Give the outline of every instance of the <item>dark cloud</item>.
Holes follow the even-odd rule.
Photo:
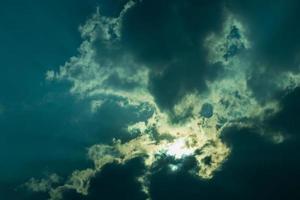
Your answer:
[[[300,108],[299,104],[300,96],[299,88],[292,93],[282,99],[283,110],[269,123],[275,130],[280,127],[280,129],[285,131],[286,135],[292,135],[285,142],[276,145],[267,138],[263,138],[256,133],[255,130],[246,130],[248,129],[238,130],[233,128],[224,132],[223,140],[232,147],[232,152],[227,161],[215,175],[213,179],[209,180],[199,180],[188,173],[187,170],[171,173],[167,170],[161,171],[153,176],[151,182],[151,193],[154,200],[173,199],[213,199],[246,199],[255,199],[262,200],[269,199],[280,200],[282,199],[295,200],[300,198],[299,185],[299,181],[300,175],[299,171],[300,165],[300,155],[299,151],[300,139],[299,130]]]
[[[299,133],[300,127],[300,104],[299,106],[300,98],[300,89],[299,87],[289,93],[284,95],[281,100],[281,103],[282,111],[270,119],[268,120],[267,124],[276,129],[281,130],[284,134],[285,132],[287,137],[291,136],[290,140],[299,140],[300,138],[300,131]]]
[[[275,145],[271,142],[263,139],[254,133],[244,130],[243,131],[233,132],[228,135],[227,136],[232,146],[232,153],[228,161],[224,165],[221,172],[216,174],[215,179],[212,181],[222,186],[225,190],[229,192],[231,199],[298,199],[300,194],[297,188],[299,185],[297,180],[300,178],[300,175],[298,171],[300,163],[299,154],[296,147],[299,146],[299,141],[292,141],[277,145]]]
[[[170,173],[166,171],[162,171],[159,173],[155,174],[152,179],[151,194],[154,200],[174,199],[175,200],[188,199],[190,200],[209,199],[215,200],[220,199],[225,199],[230,197],[222,187],[209,181],[201,181],[190,174],[186,172],[182,171],[180,172]]]
[[[137,180],[137,177],[143,174],[144,166],[140,159],[134,159],[123,165],[113,164],[108,165],[99,173],[92,179],[90,184],[89,193],[86,197],[84,197],[71,190],[67,190],[64,194],[64,199],[69,200],[78,200],[83,198],[87,200],[96,200],[101,199],[118,200],[122,199],[127,200],[142,200],[146,199],[146,195],[142,192],[141,187]]]
[[[259,0],[249,1],[229,0],[225,3],[229,10],[238,15],[239,17],[248,28],[250,35],[250,40],[253,44],[254,58],[259,63],[268,65],[273,70],[277,69],[286,70],[287,68],[292,69],[297,69],[299,60],[300,40],[299,38],[300,30],[298,24],[298,20],[300,16],[298,11],[300,7],[299,1],[292,0],[288,1],[281,0],[277,1],[257,1]]]
[[[203,46],[203,41],[209,32],[217,31],[221,28],[223,5],[220,1],[152,1],[146,0],[134,6],[124,17],[122,32],[122,45],[136,56],[137,60],[148,66],[152,69],[151,84],[151,89],[161,106],[168,107],[173,105],[176,100],[187,92],[195,90],[203,90],[205,86],[204,80],[214,75],[219,70],[215,68],[214,72],[210,71],[206,60],[207,56],[207,52]]]
[[[232,148],[232,153],[228,160],[223,166],[221,171],[217,173],[213,181],[216,184],[222,185],[225,189],[231,193],[232,199],[287,199],[291,200],[300,198],[300,193],[298,189],[299,185],[298,181],[300,177],[299,169],[300,165],[300,156],[299,151],[300,139],[299,130],[300,108],[299,104],[300,96],[300,90],[298,88],[291,93],[285,96],[281,99],[282,109],[276,116],[267,123],[273,131],[281,130],[287,139],[282,143],[276,145],[266,137],[262,137],[250,130],[227,130],[224,134],[224,139]]]
[[[299,63],[300,41],[299,37],[300,33],[300,29],[298,25],[300,2],[295,0],[285,1],[281,0],[277,1],[250,1],[228,0],[226,3],[226,7],[238,17],[248,29],[249,35],[249,39],[252,45],[251,56],[251,62],[253,73],[249,81],[249,85],[260,100],[265,100],[270,98],[274,98],[274,92],[278,92],[278,88],[274,87],[274,83],[272,81],[278,74],[278,72],[287,71],[299,72]]]
[[[207,62],[207,54],[206,50],[203,46],[203,39],[211,32],[219,32],[225,17],[224,7],[239,18],[247,28],[252,46],[250,54],[253,74],[249,80],[249,84],[257,94],[258,98],[267,92],[272,97],[272,92],[268,92],[272,87],[266,81],[271,76],[279,70],[283,71],[288,70],[297,70],[299,59],[299,37],[300,29],[297,24],[298,14],[297,10],[300,5],[297,1],[278,1],[274,2],[268,1],[213,1],[147,1],[147,0],[134,6],[125,16],[123,21],[122,36],[123,47],[132,52],[141,63],[146,64],[153,69],[151,79],[151,90],[160,105],[167,108],[172,106],[181,97],[189,91],[197,90],[201,91],[205,90],[205,85],[204,80],[215,76],[222,67],[211,67]],[[226,59],[240,50],[232,46],[223,57]],[[266,67],[266,72],[257,73],[263,66]],[[237,36],[234,31],[231,33],[236,37]],[[265,85],[262,87],[256,87],[256,85]],[[213,72],[209,68],[214,68]]]
[[[271,97],[281,100],[282,111],[266,121],[264,126],[273,131],[281,131],[286,138],[284,142],[276,145],[269,139],[259,136],[256,131],[247,129],[237,130],[233,128],[225,130],[223,139],[232,149],[232,154],[212,180],[200,180],[189,173],[196,166],[182,166],[177,172],[171,173],[169,167],[160,167],[151,178],[150,194],[154,200],[165,199],[259,199],[286,200],[300,199],[299,185],[300,173],[300,137],[299,133],[300,127],[300,88],[287,94],[274,86],[273,79],[278,72],[299,70],[300,28],[298,24],[300,3],[296,0],[286,1],[249,1],[229,0],[225,1],[195,0],[144,0],[139,2],[128,11],[123,18],[121,30],[122,35],[120,44],[110,43],[101,36],[92,44],[99,56],[98,62],[109,70],[112,63],[126,63],[124,52],[129,53],[138,64],[145,65],[150,68],[150,89],[161,108],[170,108],[187,93],[195,90],[202,91],[206,89],[205,80],[214,80],[222,71],[223,67],[221,63],[209,64],[207,60],[208,54],[207,49],[203,45],[204,40],[211,32],[220,33],[225,17],[224,7],[234,14],[247,29],[252,47],[245,57],[250,58],[252,74],[248,82],[258,99],[267,103]],[[39,173],[48,167],[64,174],[76,168],[86,167],[91,164],[86,161],[84,149],[93,143],[110,141],[114,137],[125,140],[129,138],[124,134],[123,125],[146,119],[152,114],[146,113],[138,113],[139,108],[123,108],[113,101],[107,101],[95,113],[85,112],[92,98],[79,103],[69,96],[58,97],[57,92],[52,96],[43,92],[47,87],[38,87],[45,71],[39,68],[39,73],[32,73],[32,67],[26,67],[20,71],[16,66],[3,79],[3,96],[1,100],[5,102],[38,99],[43,96],[49,100],[22,109],[8,110],[0,121],[1,131],[7,133],[0,136],[1,151],[0,156],[5,162],[1,168],[0,176],[8,174],[5,170],[17,171],[25,163],[18,181],[7,182],[7,180],[0,182],[0,199],[47,199],[49,195],[27,193],[17,190],[15,186],[26,181],[24,177],[33,172]],[[139,159],[135,159],[123,165],[112,164],[106,166],[91,181],[88,197],[83,196],[70,189],[64,192],[64,199],[85,199],[89,200],[102,199],[124,199],[137,200],[146,198],[136,178],[144,173],[145,167]],[[28,30],[24,28],[24,35],[18,33],[16,38],[9,36],[23,27],[10,27],[17,19],[10,20],[4,26],[8,31],[3,38],[8,38],[1,53],[8,52],[5,62],[13,66],[26,65],[58,65],[66,59],[60,56],[54,59],[50,56],[53,52],[38,55],[45,37],[52,32],[33,29],[40,26],[44,30],[50,24],[41,19],[32,23],[31,18],[39,19],[40,9],[23,14],[31,16],[21,24],[34,24]],[[99,3],[101,15],[117,17],[127,0],[114,1],[104,0]],[[112,73],[108,79],[104,82],[104,86],[130,91],[135,88],[136,82],[122,79],[118,73]],[[88,1],[88,5],[82,11],[82,6],[77,6],[75,15],[81,15],[71,24],[64,22],[61,26],[69,25],[71,30],[83,21],[83,16],[90,12],[94,1]],[[245,50],[232,44],[222,57],[226,60]],[[65,45],[78,46],[78,34],[73,40],[63,44],[57,49],[53,48],[55,52],[67,51],[67,57],[75,52],[68,50],[63,50]],[[199,114],[208,118],[214,115],[214,107],[207,104]],[[23,49],[18,53],[25,62],[21,63],[13,56],[15,49]],[[228,37],[239,38],[238,30],[234,26]],[[15,85],[12,81],[23,80],[26,86]],[[27,62],[28,57],[38,57],[37,61]],[[133,75],[138,66],[129,67]],[[42,77],[30,82],[32,75]],[[51,4],[51,12],[57,9],[57,5]],[[179,122],[190,116],[180,116]],[[27,50],[27,46],[33,46],[33,51]],[[57,16],[65,20],[65,14]],[[162,161],[156,165],[169,164]],[[62,32],[68,36],[68,29]],[[12,97],[16,90],[19,95]],[[3,12],[4,17],[11,14]],[[17,6],[17,11],[24,9]],[[71,4],[67,0],[65,6]],[[186,115],[191,112],[187,108]],[[35,43],[27,42],[34,39]],[[52,40],[58,40],[56,35]],[[34,51],[37,55],[29,54]],[[68,13],[75,12],[68,9]],[[266,70],[260,71],[263,66]]]
[[[275,97],[281,92],[282,92],[282,88],[277,88],[279,87],[274,86],[274,79],[273,81],[274,75],[275,77],[277,73],[276,73],[270,69],[270,70],[267,71],[262,73],[261,72],[257,70],[253,70],[252,74],[247,83],[250,89],[253,91],[256,98],[257,99],[264,102],[268,102],[271,99]],[[252,65],[257,68],[259,68],[259,65]]]
[[[229,199],[238,200],[242,199],[249,200],[255,199],[262,200],[268,199],[279,200],[285,199],[290,200],[296,200],[300,198],[299,185],[300,152],[299,154],[300,136],[298,133],[299,128],[300,108],[298,102],[300,98],[300,89],[296,90],[283,98],[281,102],[284,109],[274,117],[268,124],[275,130],[279,128],[292,136],[282,143],[276,145],[266,137],[262,137],[251,129],[239,129],[231,128],[224,131],[223,140],[232,147],[232,152],[228,159],[219,171],[215,175],[213,179],[207,180],[202,180],[192,175],[188,172],[196,167],[192,159],[187,159],[182,163],[177,171],[171,171],[167,164],[179,164],[175,161],[167,157],[159,160],[150,179],[151,181],[150,192],[153,200],[159,200],[172,199],[176,200],[187,199],[191,200],[206,199]],[[143,166],[137,158],[125,165],[109,165],[91,181],[90,195],[85,199],[143,199],[146,197],[140,192],[140,188],[135,179],[139,174],[142,174]],[[68,190],[65,194],[65,199],[82,199],[82,197],[74,192]]]

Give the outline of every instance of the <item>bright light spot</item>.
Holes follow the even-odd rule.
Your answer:
[[[166,154],[172,156],[173,156],[177,159],[179,159],[185,156],[192,155],[193,153],[193,149],[189,149],[186,145],[186,143],[184,139],[182,138],[175,140],[175,142],[169,145],[167,148]]]
[[[177,171],[179,167],[177,165],[171,164],[169,166],[170,170],[174,172],[175,171]]]

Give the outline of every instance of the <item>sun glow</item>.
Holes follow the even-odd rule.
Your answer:
[[[191,149],[187,147],[186,142],[183,137],[178,139],[173,142],[175,143],[171,143],[167,148],[166,154],[172,156],[173,156],[177,159],[180,159],[186,156],[192,155],[194,151]]]
[[[178,165],[170,164],[169,167],[172,172],[176,172],[179,168],[179,166]]]

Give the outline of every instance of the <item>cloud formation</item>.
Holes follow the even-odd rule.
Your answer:
[[[253,13],[240,14],[240,3],[200,1],[128,1],[117,16],[108,17],[101,15],[101,7],[84,25],[79,28],[83,41],[78,50],[78,55],[71,58],[57,71],[47,71],[46,79],[50,81],[66,81],[71,83],[70,93],[81,99],[89,100],[92,112],[97,112],[107,102],[114,102],[118,109],[134,108],[132,112],[140,115],[142,119],[120,127],[127,130],[130,139],[123,141],[117,138],[109,144],[96,144],[88,148],[88,157],[95,164],[91,168],[73,171],[66,182],[56,187],[32,181],[36,185],[42,185],[43,191],[48,191],[52,200],[62,199],[67,191],[72,190],[81,195],[89,195],[91,181],[109,164],[119,164],[124,166],[133,159],[142,158],[145,170],[136,176],[136,180],[140,183],[142,191],[151,199],[150,178],[161,160],[166,157],[171,157],[176,163],[169,163],[174,172],[186,158],[193,158],[195,162],[194,169],[188,172],[202,180],[210,180],[230,156],[231,147],[222,140],[225,131],[232,128],[253,128],[257,134],[270,139],[274,145],[284,142],[285,138],[283,130],[270,127],[266,121],[281,111],[281,106],[276,96],[283,92],[289,93],[299,86],[300,74],[295,69],[300,65],[286,61],[282,57],[280,64],[288,67],[270,72],[274,60],[270,61],[266,52],[261,59],[260,50],[264,49],[266,44],[260,41],[261,36],[253,31],[256,18],[249,20]],[[279,45],[277,39],[273,45]],[[260,84],[264,85],[257,89]]]

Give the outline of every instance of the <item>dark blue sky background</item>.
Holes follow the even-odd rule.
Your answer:
[[[0,169],[0,190],[5,189],[7,183],[12,184],[31,177],[32,173],[37,175],[46,171],[67,171],[74,168],[73,163],[85,163],[85,148],[89,144],[94,143],[92,137],[88,136],[86,126],[94,123],[89,116],[80,109],[84,107],[84,102],[77,103],[68,93],[64,85],[57,85],[47,84],[45,80],[45,72],[50,69],[56,69],[72,56],[76,54],[81,41],[78,29],[79,24],[83,24],[88,17],[94,12],[97,5],[96,1],[37,1],[32,0],[26,1],[19,1],[15,0],[9,1],[3,0],[0,4],[0,22],[1,26],[0,37],[0,55],[1,59],[0,76],[0,103],[3,108],[3,112],[0,116],[0,158],[1,162]],[[94,130],[89,130],[90,135]],[[98,131],[96,126],[94,131]]]

